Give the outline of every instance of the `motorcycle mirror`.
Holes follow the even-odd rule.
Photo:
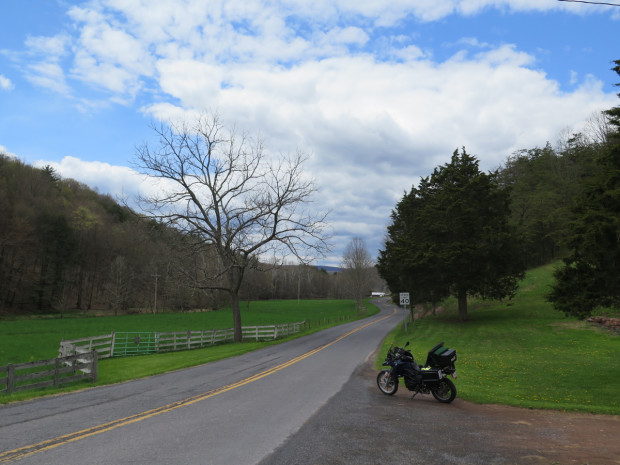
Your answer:
[[[409,346],[409,341],[407,341],[405,345],[405,347]]]

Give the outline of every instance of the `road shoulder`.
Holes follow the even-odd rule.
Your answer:
[[[295,434],[262,461],[261,465],[319,464],[324,465],[346,464],[369,465],[384,462],[392,465],[405,464],[445,465],[450,464],[535,464],[618,465],[619,461],[617,440],[620,436],[620,417],[525,409],[496,405],[478,405],[457,398],[452,404],[439,404],[432,396],[418,395],[414,400],[403,385],[395,396],[386,396],[380,393],[375,384],[376,372],[368,361],[359,367],[342,389]]]

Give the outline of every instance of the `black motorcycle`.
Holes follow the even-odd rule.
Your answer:
[[[429,351],[425,365],[421,367],[416,363],[410,351],[396,346],[389,349],[383,366],[390,366],[389,370],[385,369],[380,371],[377,377],[377,383],[380,390],[387,395],[393,395],[398,391],[399,378],[403,378],[407,389],[414,392],[412,398],[419,393],[432,394],[439,402],[446,403],[452,402],[456,396],[456,388],[454,384],[447,376],[450,375],[456,379],[456,370],[454,364],[457,358],[456,350],[445,348],[443,341]],[[409,345],[408,341],[405,346]]]

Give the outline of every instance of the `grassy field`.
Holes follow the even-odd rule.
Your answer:
[[[585,322],[567,318],[552,308],[544,299],[552,279],[553,266],[545,266],[529,272],[521,284],[519,294],[510,302],[470,302],[470,321],[463,323],[458,322],[455,302],[449,302],[442,313],[409,323],[407,335],[402,325],[386,339],[377,363],[378,368],[391,342],[401,346],[408,340],[417,362],[423,364],[427,353],[436,343],[444,341],[446,346],[455,349],[458,355],[456,383],[459,397],[475,402],[504,404],[532,408],[543,408],[620,415],[620,337],[598,329]]]
[[[207,312],[139,314],[121,316],[78,318],[67,318],[49,317],[6,319],[0,320],[0,366],[10,363],[20,363],[56,357],[61,339],[74,339],[120,332],[155,331],[159,332],[232,328],[233,324],[232,311],[228,309]],[[353,300],[301,300],[251,302],[249,310],[244,302],[241,310],[243,326],[248,326],[307,321],[311,328],[344,318],[355,318],[355,310]]]
[[[470,302],[469,322],[458,323],[456,302],[447,302],[442,313],[410,323],[406,334],[402,325],[387,337],[377,362],[378,368],[390,343],[401,345],[410,340],[412,351],[418,362],[423,363],[430,348],[441,341],[458,352],[457,369],[459,376],[456,382],[459,397],[475,402],[504,404],[530,408],[543,408],[620,415],[620,337],[554,311],[544,298],[551,282],[552,265],[529,271],[515,299],[504,303],[476,301]],[[51,318],[0,320],[0,365],[56,357],[60,340],[104,334],[114,331],[180,331],[190,329],[230,328],[233,324],[230,309],[212,312],[175,314],[167,313],[94,318]],[[101,360],[98,384],[108,384],[184,368],[248,352],[275,342],[261,343],[248,342],[239,344],[225,344],[204,349],[147,356]],[[243,325],[258,325],[307,320],[311,323],[311,331],[336,324],[344,319],[356,317],[353,301],[295,301],[254,302],[242,309]],[[0,396],[0,404],[60,391],[51,389],[43,392],[28,392]],[[369,304],[367,316],[378,310]],[[78,389],[90,385],[81,384],[64,390]]]
[[[21,363],[52,358],[58,355],[59,342],[63,339],[73,339],[125,331],[175,331],[231,328],[232,324],[232,313],[230,308],[218,311],[190,313],[167,313],[132,315],[112,317],[68,318],[17,318],[0,320],[0,366],[10,363]],[[120,382],[184,368],[245,353],[280,341],[260,342],[229,343],[203,349],[145,356],[108,359],[100,360],[99,367],[98,385]],[[244,326],[263,325],[303,321],[308,322],[305,334],[348,321],[378,313],[378,308],[368,304],[366,314],[357,316],[353,300],[290,300],[252,302],[248,308],[244,302],[242,309],[242,321]],[[47,394],[78,389],[90,385],[82,384],[65,388],[22,392],[9,395],[0,394],[0,404]]]

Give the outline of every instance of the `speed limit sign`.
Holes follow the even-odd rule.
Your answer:
[[[400,295],[400,305],[405,306],[409,305],[410,303],[410,297],[408,292],[401,292]]]

